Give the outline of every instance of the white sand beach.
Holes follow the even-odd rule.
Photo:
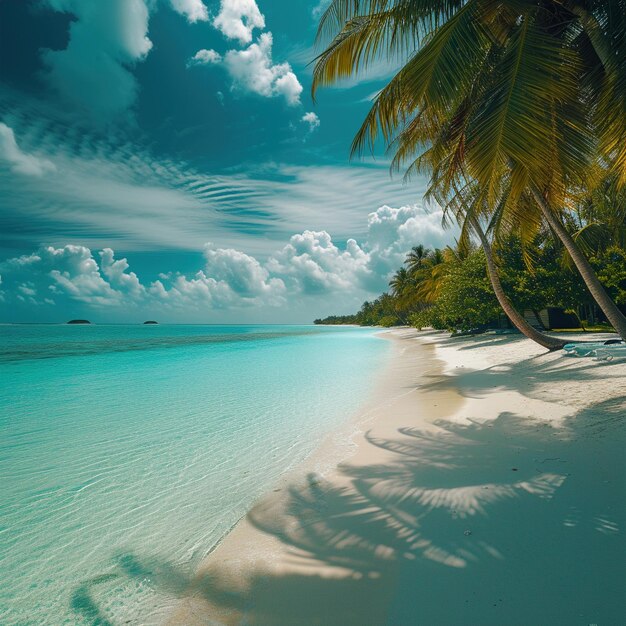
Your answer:
[[[383,334],[394,343],[391,364],[358,417],[343,432],[333,434],[303,466],[283,479],[268,496],[264,497],[204,561],[167,621],[171,624],[358,625],[585,625],[611,626],[626,623],[626,574],[624,452],[626,441],[626,361],[601,362],[549,353],[520,335],[450,338],[441,333],[398,329]],[[352,443],[347,457],[345,438]]]

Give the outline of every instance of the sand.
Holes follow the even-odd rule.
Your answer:
[[[202,564],[168,620],[168,624],[331,625],[584,625],[612,626],[626,623],[626,574],[624,452],[626,441],[626,360],[602,362],[547,352],[521,336],[487,336],[451,338],[439,333],[399,329],[384,334],[393,342],[393,358],[365,407],[343,431],[333,434],[301,468],[285,477],[268,496],[261,500]]]

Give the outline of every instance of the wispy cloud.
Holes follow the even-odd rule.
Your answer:
[[[244,172],[214,175],[198,171],[187,162],[155,157],[150,150],[133,145],[114,135],[96,135],[77,125],[68,126],[62,118],[45,121],[42,117],[30,116],[23,111],[4,114],[5,125],[14,129],[20,151],[55,169],[54,175],[16,179],[9,167],[0,171],[0,192],[5,200],[0,210],[5,237],[22,238],[25,244],[37,245],[44,240],[58,245],[70,242],[106,246],[116,241],[127,250],[160,248],[196,250],[208,239],[263,255],[269,253],[273,243],[304,229],[329,231],[341,239],[364,234],[364,215],[385,203],[395,206],[418,204],[424,189],[421,185],[407,187],[389,177],[386,163],[365,162],[348,166],[324,165],[309,166],[269,163]],[[18,228],[17,223],[29,223],[29,229]]]
[[[38,157],[33,154],[29,154],[22,151],[18,145],[12,128],[3,123],[0,123],[0,163],[5,162],[14,173],[23,174],[29,176],[41,176],[56,169],[48,159]]]

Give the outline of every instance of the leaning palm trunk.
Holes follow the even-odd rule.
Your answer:
[[[551,351],[560,349],[566,344],[563,341],[549,336],[537,330],[530,325],[522,315],[518,312],[504,292],[501,282],[499,278],[490,243],[476,219],[470,218],[472,227],[478,236],[485,254],[487,265],[488,274],[496,297],[501,307],[514,326],[525,336]]]
[[[564,226],[551,210],[543,197],[537,190],[532,189],[533,196],[547,222],[566,248],[591,294],[606,316],[609,322],[621,337],[626,341],[626,317],[619,309],[607,293],[598,278],[589,262]]]

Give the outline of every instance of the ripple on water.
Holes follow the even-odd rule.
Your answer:
[[[2,344],[10,344],[11,358],[0,359],[0,396],[1,412],[0,470],[3,492],[0,502],[0,575],[5,582],[0,589],[0,624],[122,623],[127,620],[155,624],[186,584],[197,563],[286,468],[303,459],[329,430],[341,424],[366,392],[388,346],[366,330],[242,327],[223,331],[193,327],[65,327],[23,327]],[[157,332],[149,339],[135,336],[146,328]],[[72,331],[83,333],[71,343],[63,343]],[[39,341],[45,358],[34,356]]]

